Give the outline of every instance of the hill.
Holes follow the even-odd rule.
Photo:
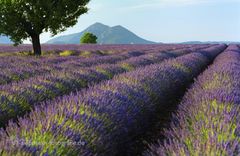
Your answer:
[[[99,23],[95,23],[87,28],[81,32],[73,34],[57,37],[48,41],[47,43],[50,44],[78,44],[80,43],[80,39],[85,32],[89,32],[92,33],[98,37],[98,40],[97,40],[99,44],[154,44],[154,42],[146,40],[138,36],[127,29],[119,25],[118,26],[110,27],[106,25]]]

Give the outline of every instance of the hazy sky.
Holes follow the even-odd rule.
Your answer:
[[[122,25],[140,36],[146,39],[158,42],[178,42],[194,40],[203,41],[240,41],[240,0],[120,0],[92,0],[88,5],[90,9],[88,13],[80,17],[77,25],[58,35],[64,35],[79,32],[95,22],[100,22],[104,24],[112,26],[117,25]],[[42,43],[50,39],[51,36],[48,33],[44,33],[41,37]]]

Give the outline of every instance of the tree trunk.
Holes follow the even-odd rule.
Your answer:
[[[40,36],[36,34],[31,36],[32,40],[33,47],[34,55],[36,55],[40,56],[41,55],[41,51]]]

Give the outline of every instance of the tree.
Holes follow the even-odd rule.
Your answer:
[[[34,53],[36,55],[41,55],[40,34],[44,32],[50,32],[53,36],[61,32],[66,30],[66,28],[70,27],[76,24],[79,16],[87,12],[89,10],[86,6],[90,0],[0,0],[0,34],[4,34],[10,37],[13,42],[17,45],[22,43],[26,39],[30,38],[32,42]]]
[[[80,41],[80,43],[85,44],[96,44],[97,42],[97,36],[96,36],[93,34],[88,32],[86,33],[82,36],[82,37]]]

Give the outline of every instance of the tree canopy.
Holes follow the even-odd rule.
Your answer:
[[[80,43],[85,44],[96,44],[97,42],[97,36],[96,36],[93,34],[88,32],[84,34],[80,40]]]
[[[39,37],[41,33],[46,32],[50,32],[53,36],[61,32],[66,30],[66,28],[70,27],[76,24],[79,16],[87,12],[89,10],[86,6],[90,0],[0,0],[0,34],[4,34],[10,36],[11,40],[17,44],[21,44],[24,40],[29,38],[32,40],[34,52],[37,55],[41,55],[41,48],[40,41]]]

